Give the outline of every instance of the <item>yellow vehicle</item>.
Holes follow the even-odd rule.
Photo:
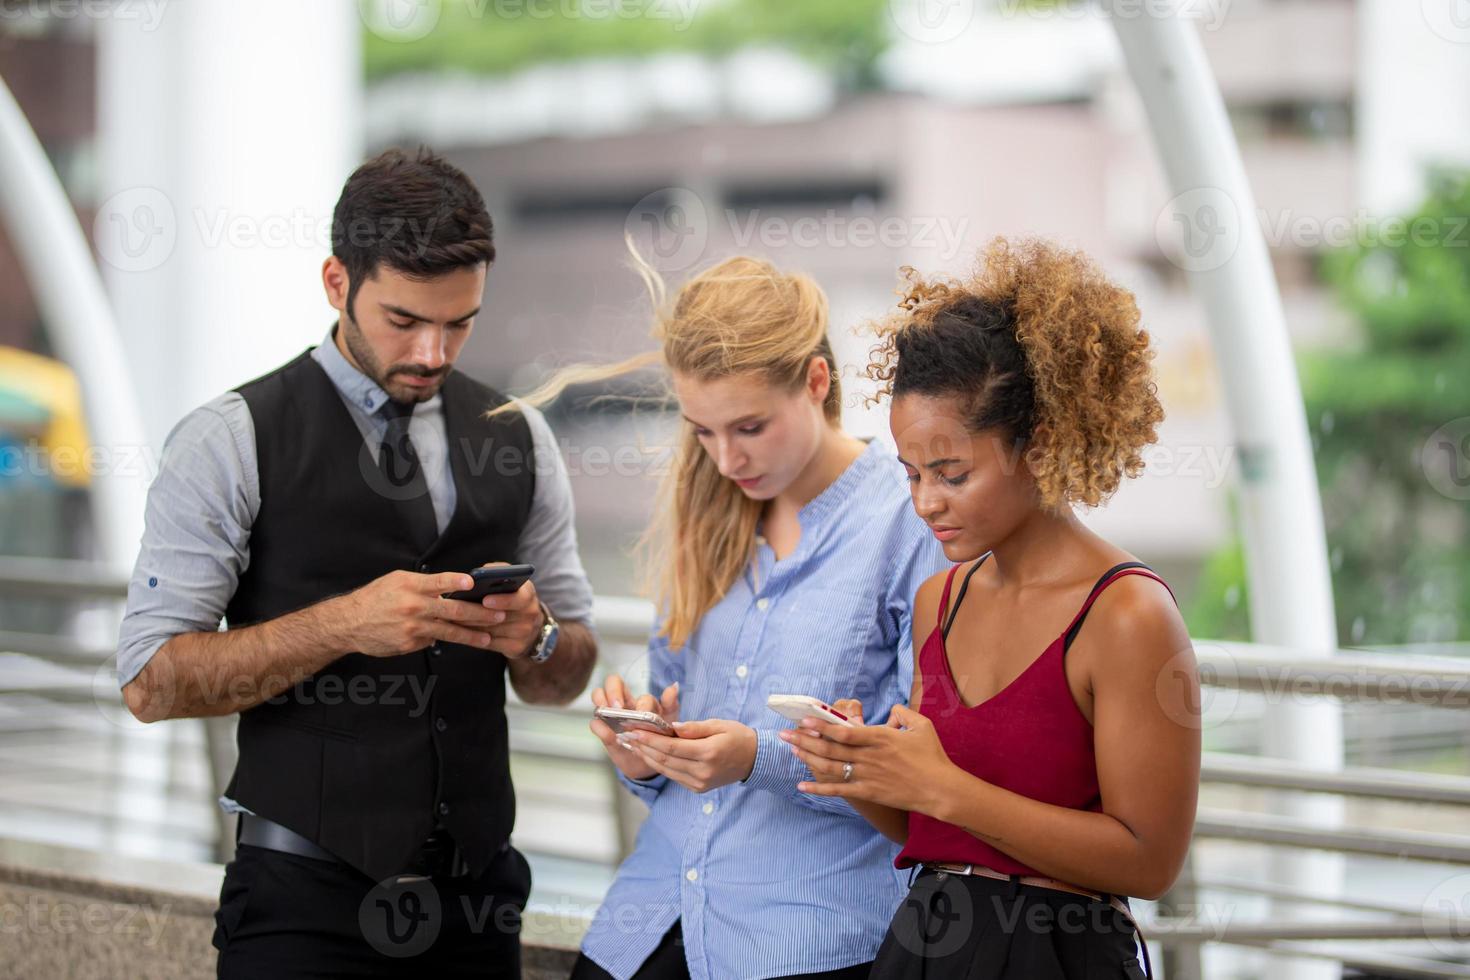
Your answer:
[[[39,473],[65,488],[82,489],[89,485],[91,476],[86,465],[87,452],[90,442],[85,423],[79,385],[72,369],[59,361],[16,348],[0,346],[0,443],[37,447],[43,468]],[[0,480],[10,476],[11,466],[0,470]]]

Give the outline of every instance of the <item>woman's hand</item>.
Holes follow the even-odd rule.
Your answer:
[[[609,676],[600,687],[592,691],[592,700],[597,707],[628,708],[632,710],[655,712],[672,724],[679,719],[679,695],[677,682],[667,687],[658,699],[649,693],[635,699],[630,695],[622,678],[615,674]],[[590,725],[591,731],[601,740],[613,763],[627,778],[647,781],[660,773],[648,765],[641,755],[630,747],[628,734],[615,732],[605,721],[594,717]]]
[[[712,719],[703,721],[680,722],[675,726],[680,736],[671,738],[643,731],[629,732],[625,737],[648,767],[696,793],[701,793],[748,778],[753,769],[758,745],[758,736],[753,729],[736,721]]]
[[[832,708],[860,725],[864,717],[862,703],[857,699],[841,699],[832,702]],[[812,769],[813,777],[820,782],[840,782],[844,779],[842,766],[840,762],[834,767],[820,766]],[[800,758],[802,754],[796,750],[798,746],[804,745],[807,740],[801,737],[807,734],[811,729],[801,727],[794,730],[780,732],[780,737],[793,747],[793,753]]]
[[[930,719],[902,705],[895,705],[886,725],[851,728],[807,717],[796,730],[781,733],[799,759],[810,768],[816,781],[799,783],[796,789],[807,794],[862,800],[901,810],[931,813],[942,796],[944,783],[959,770],[946,755]],[[845,714],[861,716],[840,706],[852,702],[838,702],[838,709]],[[849,778],[846,765],[852,764]]]

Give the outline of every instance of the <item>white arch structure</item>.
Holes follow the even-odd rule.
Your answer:
[[[1241,463],[1240,498],[1254,640],[1290,648],[1299,655],[1331,656],[1337,642],[1323,522],[1312,452],[1280,296],[1234,134],[1197,33],[1176,11],[1176,16],[1137,16],[1112,20],[1185,224],[1197,222],[1206,206],[1231,250],[1218,261],[1199,263],[1189,274],[1207,313]],[[7,88],[0,82],[0,209],[58,350],[80,377],[92,439],[104,448],[148,445],[118,330],[85,236],[45,155]],[[1340,717],[1335,705],[1284,705],[1269,713],[1263,749],[1268,754],[1326,768],[1341,766]],[[92,484],[100,559],[118,568],[130,567],[142,526],[144,483],[103,472]],[[1340,860],[1328,855],[1291,855],[1283,863],[1286,879],[1334,894],[1341,874]],[[1339,819],[1338,800],[1327,797],[1295,805],[1291,812],[1320,826]],[[1335,965],[1286,962],[1276,975],[1298,977],[1335,975]]]
[[[57,175],[9,89],[0,78],[0,211],[51,337],[61,357],[78,376],[92,446],[101,448],[101,467],[92,476],[91,510],[97,537],[97,559],[122,573],[130,570],[143,528],[145,488],[141,472],[130,478],[119,466],[127,460],[132,467],[145,456],[148,443],[121,338],[88,242]]]
[[[1292,649],[1299,656],[1331,657],[1337,646],[1334,606],[1319,489],[1303,403],[1278,287],[1235,136],[1196,29],[1177,15],[1113,17],[1113,23],[1174,197],[1176,214],[1187,231],[1213,235],[1216,250],[1207,248],[1185,267],[1205,309],[1237,448],[1239,497],[1253,641]],[[1337,704],[1320,699],[1313,703],[1272,705],[1265,714],[1262,754],[1330,770],[1342,766],[1341,714]],[[1341,890],[1343,863],[1337,854],[1296,852],[1272,856],[1278,882],[1334,898]],[[1283,812],[1320,828],[1341,823],[1341,799],[1323,794],[1286,803]],[[1338,963],[1277,959],[1271,973],[1279,980],[1334,980],[1341,972]]]

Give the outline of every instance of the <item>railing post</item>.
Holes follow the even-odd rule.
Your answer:
[[[1199,919],[1199,893],[1195,865],[1195,856],[1192,849],[1186,859],[1184,867],[1177,881],[1158,903],[1159,912],[1172,918]],[[1165,977],[1169,980],[1203,980],[1202,958],[1203,954],[1202,945],[1195,943],[1171,943],[1164,946],[1162,956]]]
[[[213,793],[222,793],[233,772],[236,760],[235,731],[238,715],[203,718],[202,725]],[[215,811],[216,838],[214,845],[215,861],[226,863],[233,858],[235,850],[235,832],[237,817],[216,806]]]

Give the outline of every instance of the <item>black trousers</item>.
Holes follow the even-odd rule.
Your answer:
[[[249,978],[436,977],[520,978],[520,918],[530,890],[530,868],[524,857],[511,847],[501,853],[483,875],[458,878],[405,877],[380,883],[345,865],[241,844],[225,871],[213,942],[219,952],[217,970],[221,979]]]
[[[681,923],[676,922],[635,975],[634,980],[689,980],[682,936]],[[868,980],[871,964],[867,963],[843,969],[813,974],[795,975],[781,980]],[[610,974],[581,953],[574,967],[570,980],[613,980]]]
[[[872,980],[1143,980],[1132,921],[1110,905],[1078,895],[979,876],[960,875],[924,869],[917,876],[905,900],[896,913],[872,970]]]

